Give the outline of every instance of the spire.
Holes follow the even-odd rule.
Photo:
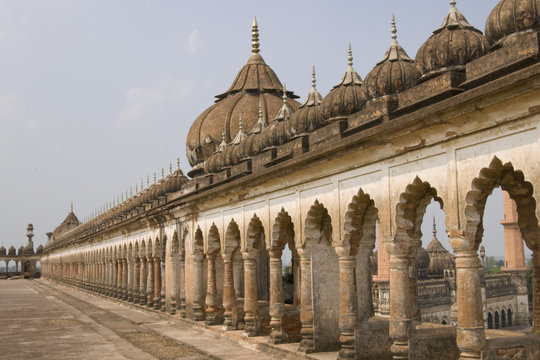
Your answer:
[[[71,200],[70,205],[70,212],[73,212],[73,203]]]
[[[396,61],[400,60],[410,62],[414,61],[409,57],[405,51],[397,41],[397,28],[396,23],[395,16],[396,15],[392,14],[391,30],[392,34],[392,39],[391,44],[385,55],[383,59],[376,64],[379,65],[386,61]]]
[[[353,58],[351,44],[349,41],[348,48],[348,54],[347,58],[348,64],[348,68],[346,72],[343,76],[341,81],[336,85],[335,84],[334,88],[344,85],[352,85],[350,84],[358,85],[362,85],[362,80],[360,76],[353,68]]]
[[[222,132],[222,142],[218,145],[217,152],[223,152],[227,146],[225,132]]]
[[[259,41],[259,35],[258,26],[257,22],[256,17],[254,17],[252,27],[252,52],[253,54],[257,54],[260,52],[259,47],[260,46]]]
[[[312,73],[312,87],[307,97],[307,98],[306,102],[302,105],[299,107],[301,108],[305,106],[311,107],[310,106],[320,105],[322,98],[321,94],[317,91],[316,86],[316,79],[315,68],[313,64]]]
[[[437,232],[436,227],[435,216],[433,216],[433,230],[432,230],[434,238],[436,238]]]
[[[456,1],[452,0],[450,2],[451,7],[448,14],[444,19],[442,24],[439,29],[435,30],[434,33],[437,33],[441,31],[446,28],[469,28],[474,29],[473,25],[470,25],[464,15],[457,9],[456,5]]]
[[[242,115],[240,115],[239,122],[239,130],[235,138],[232,142],[233,145],[237,145],[241,142],[246,138],[246,134],[243,131],[243,124]]]
[[[177,170],[180,170],[180,161],[178,156],[177,159]]]
[[[255,124],[250,134],[260,133],[266,126],[266,124],[264,121],[263,116],[263,112],[261,99],[259,99],[258,119],[258,120]]]
[[[286,120],[290,118],[292,114],[292,110],[290,108],[287,103],[287,93],[285,83],[283,86],[283,94],[282,96],[283,100],[283,104],[274,120],[283,121],[281,120]]]

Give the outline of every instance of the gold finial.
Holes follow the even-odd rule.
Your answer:
[[[180,170],[180,161],[178,156],[177,159],[177,170]]]
[[[315,67],[313,64],[312,71],[312,88],[315,89],[316,87],[316,80]]]
[[[71,200],[70,205],[70,212],[73,212],[73,203]]]
[[[353,58],[352,53],[351,44],[349,41],[348,48],[348,62],[349,70],[353,70]]]
[[[395,18],[394,12],[392,15],[392,38],[393,40],[397,40],[397,30]]]
[[[257,22],[256,17],[254,17],[252,27],[252,52],[253,54],[257,54],[260,52],[259,47],[260,46],[259,41],[259,37],[258,26]]]
[[[454,9],[456,6],[456,1],[455,0],[451,0],[450,3],[450,4]]]

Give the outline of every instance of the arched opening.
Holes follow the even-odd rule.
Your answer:
[[[446,320],[442,320],[441,324],[443,325],[447,325],[447,321]]]
[[[206,253],[207,267],[206,271],[207,275],[206,302],[206,325],[212,325],[221,324],[223,321],[223,295],[224,273],[224,263],[221,254],[221,245],[219,232],[216,225],[213,223],[209,230],[207,238]]]
[[[170,286],[167,286],[168,296],[168,302],[169,312],[174,315],[176,312],[177,307],[180,303],[180,274],[180,243],[178,235],[176,231],[173,234],[171,242],[170,261],[171,266],[172,270],[170,275],[171,277],[171,282]]]
[[[227,228],[225,235],[225,247],[223,251],[224,267],[223,299],[224,311],[224,329],[231,330],[236,329],[240,321],[243,321],[243,306],[239,298],[243,298],[243,290],[244,286],[243,279],[243,261],[240,249],[240,231],[237,223],[232,219]]]
[[[495,156],[488,168],[482,168],[478,177],[473,180],[472,189],[467,195],[467,206],[466,210],[467,222],[466,231],[467,241],[471,242],[475,250],[479,249],[485,273],[486,295],[488,301],[495,303],[505,297],[511,296],[519,298],[517,312],[519,325],[528,325],[529,309],[525,287],[519,286],[514,282],[525,283],[528,269],[525,262],[523,242],[533,251],[538,248],[538,222],[536,216],[536,203],[533,194],[532,184],[526,181],[522,172],[514,169],[511,163],[504,164]],[[532,331],[540,332],[539,318],[535,323],[538,327]],[[539,280],[537,275],[533,275],[533,283]],[[483,238],[489,239],[480,247]],[[523,289],[523,293],[513,290],[517,288]],[[504,261],[502,246],[504,246]]]
[[[282,208],[275,218],[272,230],[272,238],[269,246],[270,266],[270,314],[271,318],[270,323],[271,328],[270,343],[295,342],[300,341],[301,337],[300,332],[301,326],[299,312],[297,307],[300,303],[300,270],[298,253],[295,244],[295,239],[294,226],[291,218],[287,212]],[[285,264],[284,260],[290,264],[290,269],[288,275],[292,274],[292,279],[288,276],[287,281],[293,283],[292,290],[285,294],[283,273]],[[284,249],[287,247],[290,251],[290,256],[284,259]],[[285,303],[286,297],[291,300]]]
[[[497,311],[495,311],[494,316],[494,327],[495,329],[499,329],[500,327],[500,323],[499,312]]]
[[[404,294],[404,302],[400,296],[391,295],[390,300],[391,315],[390,324],[390,334],[397,348],[403,348],[403,344],[415,332],[415,323],[421,320],[421,313],[419,303],[417,284],[417,259],[422,243],[422,225],[427,206],[434,200],[443,208],[442,199],[437,196],[437,192],[428,182],[424,182],[417,176],[400,196],[400,200],[396,207],[396,234],[392,242],[391,259],[392,269],[391,294]],[[441,277],[444,273],[444,269],[440,269]],[[424,262],[427,253],[423,252]]]
[[[36,277],[41,277],[41,262],[39,259],[36,263]],[[0,271],[1,273],[1,269]]]
[[[507,326],[506,321],[506,313],[504,309],[501,312],[501,327],[504,328]]]
[[[6,260],[0,260],[0,276],[6,276],[7,278],[8,273],[7,264]]]
[[[493,316],[491,312],[489,312],[488,315],[487,321],[488,329],[493,329]]]
[[[260,220],[255,214],[250,221],[247,232],[246,247],[244,254],[244,269],[245,273],[244,280],[244,287],[245,333],[249,336],[254,336],[260,333],[269,335],[270,327],[269,303],[270,299],[270,267],[269,256],[266,247],[264,229]]]
[[[308,212],[305,222],[304,237],[300,262],[302,270],[301,293],[301,309],[302,339],[300,345],[300,351],[329,351],[339,349],[340,345],[339,338],[340,334],[338,321],[339,317],[339,303],[335,298],[335,294],[339,294],[339,260],[333,245],[331,218],[325,206],[316,199]],[[369,267],[369,258],[366,258],[366,263]],[[369,304],[371,304],[371,298],[369,298]]]
[[[508,309],[507,315],[508,321],[508,325],[510,328],[513,324],[512,314],[512,310],[510,309]]]

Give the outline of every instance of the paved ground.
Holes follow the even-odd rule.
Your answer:
[[[45,280],[0,280],[0,336],[1,342],[0,359],[65,359],[88,360],[103,359],[107,360],[126,359],[142,360],[151,359],[198,359],[221,359],[228,360],[294,358],[293,354],[287,354],[287,344],[282,353],[263,347],[262,351],[258,350],[257,342],[235,341],[228,337],[182,320],[143,309]],[[335,353],[331,355],[335,360]]]

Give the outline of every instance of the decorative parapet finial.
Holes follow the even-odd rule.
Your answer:
[[[243,131],[243,121],[242,116],[240,113],[239,124],[239,129],[238,133],[235,138],[232,142],[233,145],[237,145],[241,143],[247,136]]]
[[[307,97],[307,98],[306,102],[302,105],[299,107],[301,108],[305,106],[309,106],[307,107],[318,105],[322,102],[322,97],[318,91],[316,89],[316,80],[315,71],[315,67],[313,64],[312,71],[312,87]]]
[[[161,179],[164,179],[165,175],[165,172],[163,167],[161,170]]]
[[[258,119],[253,128],[250,134],[254,134],[259,133],[266,127],[266,123],[264,122],[263,115],[263,111],[261,99],[259,99]]]
[[[141,177],[140,188],[142,192],[144,188],[144,183],[142,178]]]
[[[180,170],[180,161],[178,156],[177,159],[177,170]]]
[[[157,181],[156,171],[155,173],[154,171],[154,183],[158,182]]]
[[[352,53],[351,44],[349,41],[348,48],[348,67],[349,65],[348,70],[352,71],[353,69],[353,58]]]
[[[73,203],[71,200],[70,205],[70,212],[73,212]]]
[[[222,133],[222,142],[218,145],[217,152],[223,152],[227,146],[226,140],[226,136],[224,130]]]
[[[275,120],[280,121],[289,119],[293,113],[287,103],[287,93],[286,86],[284,83],[283,88],[283,96],[282,94],[283,102],[282,106],[280,109],[275,119]]]
[[[252,31],[252,52],[253,54],[257,54],[260,52],[259,45],[260,47],[259,40],[259,34],[257,21],[255,16],[253,20]]]
[[[393,12],[392,17],[392,35],[393,43],[397,43],[397,28],[395,19],[395,15]]]
[[[316,78],[315,67],[313,64],[312,69],[312,89],[316,89]]]
[[[432,233],[433,231],[433,236],[436,238],[437,233],[436,226],[435,216],[433,216],[433,228]]]
[[[169,166],[169,175],[172,175],[173,170],[172,169],[172,163],[170,163]]]
[[[450,4],[454,9],[456,6],[456,1],[455,0],[451,0],[450,3]]]

